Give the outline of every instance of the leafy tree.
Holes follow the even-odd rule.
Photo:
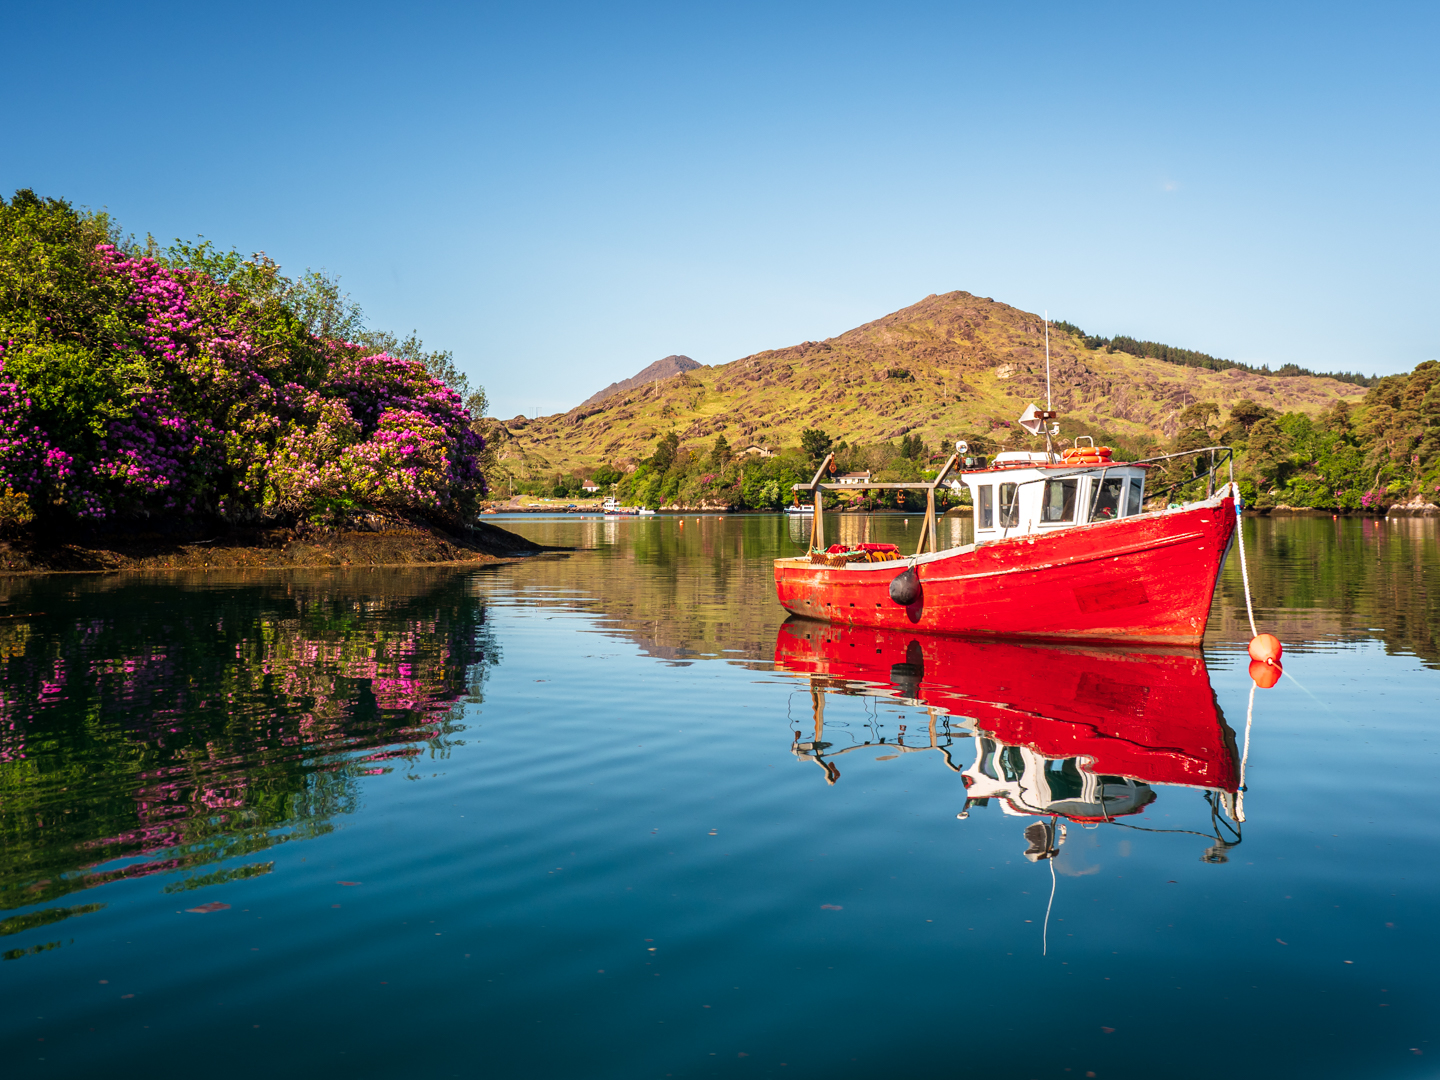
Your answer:
[[[800,441],[801,449],[809,460],[817,463],[823,459],[829,451],[832,443],[831,439],[823,430],[815,429],[806,429],[801,432]]]
[[[1210,431],[1219,417],[1220,411],[1217,402],[1201,402],[1190,405],[1180,414],[1179,423],[1182,429],[1195,429],[1203,431]]]
[[[1348,402],[1338,399],[1322,414],[1321,423],[1327,431],[1340,435],[1347,435],[1351,429],[1351,408]]]
[[[709,457],[709,464],[712,469],[723,469],[732,459],[733,455],[730,447],[723,434],[717,436]]]
[[[477,422],[486,416],[489,410],[488,396],[483,387],[477,387],[464,396],[465,408],[472,418],[472,422]]]
[[[656,448],[649,461],[651,469],[656,473],[662,474],[668,470],[674,462],[679,446],[678,436],[672,431],[667,433],[658,440]]]
[[[1245,398],[1239,400],[1232,406],[1230,418],[1232,424],[1238,424],[1247,434],[1257,421],[1273,415],[1275,410],[1262,406],[1250,399]]]
[[[1262,492],[1279,482],[1281,470],[1289,448],[1289,441],[1280,426],[1272,419],[1266,417],[1257,420],[1250,429],[1246,456],[1249,468],[1256,477]]]

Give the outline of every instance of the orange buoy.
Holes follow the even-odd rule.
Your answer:
[[[1283,674],[1283,670],[1278,663],[1255,660],[1250,663],[1248,671],[1250,677],[1259,688],[1268,689],[1276,685]]]
[[[1252,659],[1267,664],[1271,663],[1278,664],[1283,650],[1282,645],[1278,638],[1270,634],[1259,634],[1253,638],[1249,644],[1248,651]]]

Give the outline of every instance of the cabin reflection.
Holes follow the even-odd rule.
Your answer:
[[[1065,823],[1126,825],[1158,799],[1157,786],[1199,789],[1210,809],[1211,827],[1205,861],[1224,862],[1244,820],[1242,766],[1234,735],[1218,708],[1201,653],[1193,650],[1149,648],[1139,651],[977,640],[832,625],[793,618],[781,627],[776,647],[776,667],[809,678],[812,731],[792,730],[792,752],[820,767],[828,784],[840,781],[842,757],[858,752],[885,760],[905,753],[935,753],[965,786],[965,802],[959,817],[994,804],[1006,816],[1049,819],[1026,828],[1027,859],[1052,858],[1065,839]],[[825,725],[825,699],[828,694],[866,697],[924,711],[920,724],[900,723],[898,733],[884,732],[877,716],[860,727]]]

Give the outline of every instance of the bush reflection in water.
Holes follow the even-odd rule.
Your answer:
[[[412,767],[416,758],[447,755],[465,701],[479,701],[486,670],[499,659],[480,604],[452,571],[366,571],[365,589],[357,589],[347,574],[245,578],[50,578],[6,583],[0,599],[0,816],[6,854],[0,873],[0,907],[7,910],[44,903],[118,879],[182,870],[164,889],[179,893],[269,870],[261,855],[274,845],[330,832],[332,817],[355,809],[359,776]],[[34,912],[0,925],[6,934],[95,909],[89,904]]]

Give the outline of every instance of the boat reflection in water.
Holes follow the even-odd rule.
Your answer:
[[[840,779],[839,757],[882,747],[890,754],[936,751],[967,789],[962,818],[994,801],[1006,815],[1044,818],[1025,829],[1028,859],[1053,859],[1065,837],[1064,822],[1140,825],[1118,820],[1139,815],[1158,797],[1154,784],[1201,789],[1209,806],[1212,829],[1203,861],[1226,862],[1226,851],[1240,841],[1239,823],[1244,821],[1242,763],[1233,734],[1220,712],[1199,650],[1147,647],[1143,651],[975,640],[827,624],[791,618],[779,631],[775,658],[778,669],[809,677],[814,719],[813,738],[794,731],[793,753],[820,765],[831,785]],[[824,707],[826,693],[886,698],[927,710],[929,730],[865,739],[825,728]],[[968,766],[955,761],[972,756],[961,752],[969,741],[974,758]]]

